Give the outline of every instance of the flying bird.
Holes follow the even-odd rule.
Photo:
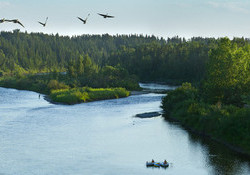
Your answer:
[[[24,26],[18,19],[15,19],[11,20],[6,20],[4,21],[16,23],[22,26],[23,28]]]
[[[102,16],[104,18],[114,18],[114,16],[111,16],[107,14],[102,14],[98,13],[98,15]]]
[[[3,19],[0,20],[0,23],[2,23],[6,21],[4,17]]]
[[[85,20],[79,17],[76,17],[84,23],[82,24],[86,24],[87,20],[90,15],[89,13],[88,15],[85,19]]]
[[[39,23],[42,25],[44,26],[42,27],[45,27],[48,19],[48,16],[45,21],[45,23],[40,22],[38,20],[38,24]]]

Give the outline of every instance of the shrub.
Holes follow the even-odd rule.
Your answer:
[[[50,80],[48,84],[49,85],[47,85],[50,90],[63,89],[69,89],[69,86],[64,84],[64,83],[59,82],[56,80]]]
[[[100,88],[96,89],[94,88],[85,87],[81,88],[65,89],[57,90],[53,90],[50,95],[51,99],[56,102],[60,102],[68,104],[73,104],[83,102],[93,101],[100,100],[111,99],[125,97],[129,96],[129,92],[126,89],[122,88],[105,88],[107,89]]]
[[[182,86],[174,90],[169,92],[166,97],[163,98],[162,103],[162,107],[165,113],[168,114],[177,104],[186,100],[193,100],[197,99],[198,95],[198,90],[196,88],[192,87],[191,83],[183,83]]]

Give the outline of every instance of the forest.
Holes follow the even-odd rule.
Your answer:
[[[50,80],[55,79],[72,87],[79,87],[85,86],[101,88],[106,87],[124,87],[130,90],[135,89],[139,89],[138,85],[138,81],[145,82],[162,82],[170,84],[180,84],[184,82],[190,82],[194,84],[199,84],[206,76],[209,57],[209,52],[218,47],[218,43],[221,39],[195,37],[188,40],[177,36],[172,38],[164,39],[153,36],[133,35],[120,35],[112,36],[107,34],[101,35],[62,36],[39,33],[23,33],[18,30],[11,32],[0,32],[0,76],[9,77],[13,80],[15,76],[20,82],[22,79],[39,82],[43,80],[48,84]],[[244,38],[234,38],[231,42],[238,46],[249,47],[249,40]]]
[[[88,75],[104,71],[103,68],[112,67],[126,71],[130,76],[134,75],[141,81],[154,81],[174,83],[175,82],[179,84],[186,81],[191,82],[199,82],[205,75],[205,67],[208,60],[208,54],[210,50],[217,47],[218,43],[218,39],[212,38],[205,38],[197,37],[187,40],[183,38],[176,37],[165,39],[153,36],[133,35],[120,35],[112,36],[107,34],[101,35],[86,35],[69,37],[67,36],[51,35],[40,33],[23,33],[18,30],[11,32],[0,32],[0,75],[16,75],[42,73],[55,72],[68,72],[71,76],[76,77],[84,73]],[[247,45],[250,40],[242,38],[235,38],[231,41],[243,45]]]
[[[26,89],[47,94],[52,90],[68,87],[72,88],[79,87],[90,87],[99,88],[122,87],[131,90],[140,90],[138,82],[143,81],[166,82],[170,84],[179,84],[186,81],[192,82],[196,82],[200,80],[204,74],[204,69],[205,63],[208,58],[208,51],[216,45],[216,40],[207,38],[193,38],[187,41],[183,38],[176,37],[165,39],[153,36],[133,35],[120,35],[112,36],[107,34],[103,35],[86,35],[69,37],[67,36],[51,35],[39,33],[23,33],[18,30],[11,32],[1,32],[0,37],[0,76],[2,76],[0,83],[1,86],[22,89]],[[56,80],[55,86],[51,87],[51,80]]]
[[[107,34],[103,35],[86,35],[69,37],[67,36],[51,35],[39,33],[22,33],[17,30],[10,32],[1,32],[0,37],[0,75],[16,75],[55,72],[67,72],[74,77],[83,73],[88,74],[101,72],[104,67],[111,66],[120,69],[124,69],[130,76],[134,75],[141,81],[154,81],[178,83],[186,81],[193,82],[198,81],[204,76],[205,68],[205,64],[208,58],[208,51],[217,45],[217,40],[213,38],[193,38],[187,41],[183,38],[176,37],[165,39],[153,36],[131,35],[121,35],[111,36]],[[240,42],[246,42],[243,38]]]
[[[183,83],[180,87],[173,91],[169,92],[162,102],[162,107],[165,113],[165,117],[168,119],[173,119],[181,122],[185,127],[190,128],[197,133],[208,136],[224,144],[228,145],[235,150],[246,155],[250,156],[250,45],[246,42],[236,42],[232,41],[227,38],[222,38],[218,40],[218,45],[209,51],[209,59],[206,65],[206,72],[204,78],[196,86],[189,83]]]
[[[183,85],[173,91],[169,92],[162,102],[162,106],[166,118],[173,118],[179,121],[185,126],[189,127],[198,132],[234,146],[246,153],[250,153],[250,81],[250,40],[243,38],[207,38],[195,37],[187,40],[178,36],[166,39],[153,36],[133,35],[120,35],[112,36],[107,34],[103,35],[62,36],[37,33],[23,33],[15,30],[11,32],[1,32],[0,37],[0,86],[30,90],[50,95],[56,101],[71,104],[98,99],[125,97],[129,95],[128,90],[140,90],[138,82],[161,82],[174,85]]]

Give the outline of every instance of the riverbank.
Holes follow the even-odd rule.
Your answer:
[[[216,138],[209,134],[204,132],[198,131],[187,125],[180,120],[179,120],[176,118],[169,116],[163,115],[163,116],[167,121],[172,122],[176,122],[180,124],[183,128],[190,132],[203,138],[207,138],[211,140],[221,144],[225,146],[235,152],[248,159],[250,159],[250,153],[245,151],[241,148],[224,141],[220,139]]]
[[[49,97],[53,102],[67,104],[71,105],[74,104],[88,102],[102,100],[111,99],[115,99],[119,98],[128,97],[130,94],[131,93],[124,88],[95,88],[83,87],[81,88],[64,89],[60,90],[54,90],[50,93]]]
[[[120,88],[115,87],[109,88],[93,88],[87,87],[71,86],[67,79],[67,76],[59,74],[58,80],[53,79],[52,75],[32,75],[21,77],[4,77],[0,78],[0,87],[11,88],[22,90],[27,90],[36,92],[42,94],[46,95],[44,99],[51,103],[58,104],[70,104],[70,105],[79,103],[95,101],[102,100],[120,98],[126,97],[130,95],[130,92],[124,88]]]
[[[148,89],[144,89],[140,91],[132,91],[131,90],[130,95],[140,95],[152,93],[159,94],[165,94],[169,92],[170,91],[172,90],[156,90],[158,89],[154,90]]]
[[[233,150],[246,156],[246,157],[250,157],[250,109],[246,108],[241,108],[231,105],[223,105],[219,104],[215,105],[208,104],[200,101],[197,89],[187,84],[171,92],[163,99],[162,103],[162,107],[164,111],[166,119],[173,119],[177,121],[186,128],[195,133],[204,136],[208,137],[212,139],[225,145]]]

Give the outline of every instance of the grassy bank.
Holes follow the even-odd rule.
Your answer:
[[[73,104],[85,102],[95,101],[99,100],[112,99],[125,97],[129,96],[129,91],[123,88],[94,88],[84,87],[82,88],[78,88],[59,90],[53,90],[50,95],[50,98],[55,102],[63,103],[68,104]]]
[[[165,113],[166,118],[170,117],[180,121],[180,123],[186,127],[190,128],[194,131],[208,136],[216,140],[228,145],[235,150],[245,154],[250,155],[250,108],[241,108],[231,105],[223,105],[219,103],[215,105],[210,104],[203,102],[202,98],[200,98],[199,93],[197,89],[191,86],[192,85],[187,83],[173,91],[169,92],[167,96],[163,99],[162,103],[162,107]]]
[[[13,88],[21,90],[28,90],[44,94],[49,95],[52,90],[59,89],[67,89],[71,87],[68,85],[66,85],[65,76],[61,75],[58,75],[58,77],[54,77],[54,74],[50,74],[52,75],[32,75],[14,76],[9,76],[1,77],[0,80],[0,87]]]
[[[130,92],[123,88],[100,88],[78,87],[72,88],[68,85],[67,80],[64,76],[60,75],[59,79],[60,81],[53,79],[52,75],[41,75],[37,76],[33,75],[32,76],[16,77],[2,77],[0,80],[0,87],[13,88],[21,90],[28,90],[36,92],[45,94],[49,96],[51,103],[56,102],[68,104],[73,104],[100,100],[111,99],[125,97],[129,96]]]
[[[45,94],[49,94],[50,92],[50,90],[47,85],[49,83],[42,80],[38,80],[34,81],[28,78],[21,78],[19,79],[15,77],[2,77],[0,80],[0,87],[13,88],[20,90],[28,90],[36,92]]]

